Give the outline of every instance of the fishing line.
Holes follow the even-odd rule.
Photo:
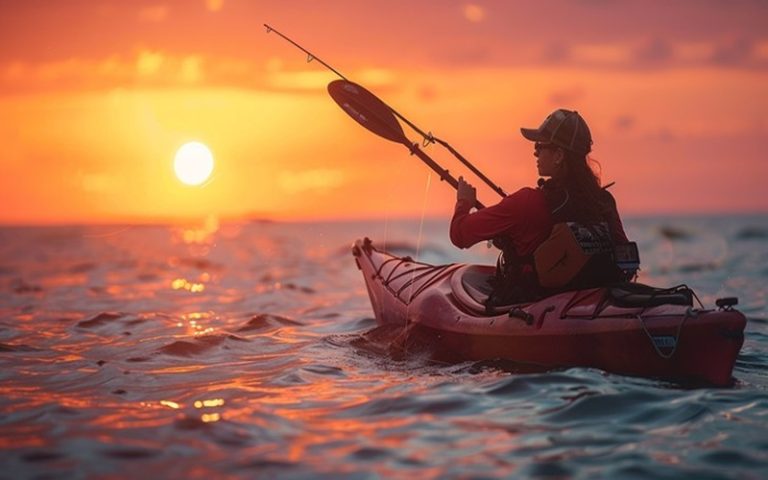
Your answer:
[[[415,260],[418,262],[420,259],[420,254],[424,221],[425,221],[425,216],[427,204],[429,196],[429,192],[431,185],[432,173],[428,171],[425,187],[422,204],[420,223],[418,232],[416,250],[416,255]]]
[[[427,203],[431,186],[432,172],[428,172],[426,180],[424,193],[422,203],[421,215],[416,244],[415,262],[420,262],[420,255],[424,222]],[[406,305],[406,318],[407,322],[405,332],[406,350],[407,348],[407,343],[410,331],[407,326],[410,322],[410,317],[409,313],[411,301],[414,294],[414,284],[416,272],[416,268],[411,271],[410,286],[408,296],[408,301]]]
[[[387,191],[387,195],[386,206],[389,207],[385,209],[384,224],[384,233],[383,250],[388,252],[387,247],[389,230],[389,226],[391,214],[392,194],[393,189],[389,188]]]
[[[506,197],[506,193],[449,144],[445,141],[434,136],[431,132],[427,133],[388,105],[384,104],[389,112],[407,125],[422,137],[422,145],[425,147],[432,143],[437,143],[445,148],[487,185],[502,197]],[[351,83],[347,78],[334,68],[311,52],[287,36],[265,23],[266,33],[274,33],[307,55],[307,62],[316,61],[345,81]],[[407,145],[411,150],[412,154],[416,154],[426,162],[425,155],[418,148],[418,144]],[[453,186],[455,187],[455,179],[451,178],[447,171],[441,172],[441,177],[444,181],[450,179]],[[430,160],[429,164],[434,169],[438,166]]]

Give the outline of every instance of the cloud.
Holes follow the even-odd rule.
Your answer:
[[[201,57],[193,55],[185,56],[180,64],[179,75],[180,80],[186,83],[199,83],[203,78],[203,61]]]
[[[575,86],[567,89],[560,90],[550,93],[549,100],[551,104],[559,106],[567,106],[575,104],[585,97],[586,92],[581,86]]]
[[[164,57],[161,53],[150,51],[141,51],[138,55],[136,62],[136,68],[139,75],[148,76],[157,73],[162,65]]]
[[[672,46],[674,58],[679,61],[686,63],[705,63],[713,56],[715,49],[714,43],[707,41],[698,41],[694,42],[680,42]]]
[[[541,58],[546,62],[557,63],[562,63],[570,60],[570,50],[567,44],[560,42],[555,42],[550,44],[545,48]]]
[[[341,170],[327,169],[313,169],[298,172],[286,171],[280,173],[278,177],[278,183],[281,188],[289,194],[294,194],[312,191],[322,193],[326,193],[335,188],[339,187],[345,183],[345,175]]]
[[[752,52],[753,58],[759,62],[768,62],[768,40],[763,40],[754,44]]]
[[[431,54],[431,58],[440,62],[452,65],[477,65],[487,63],[492,59],[491,51],[492,47],[487,45],[479,44],[470,45],[472,44],[463,43],[463,44],[454,45],[450,48],[446,48],[443,44],[440,49]]]
[[[711,58],[713,63],[726,66],[743,64],[750,59],[753,45],[750,41],[742,38],[735,41],[724,43],[717,46]]]
[[[623,131],[628,131],[634,128],[635,124],[636,124],[636,120],[633,116],[629,115],[621,115],[614,120],[614,126],[616,130]]]
[[[615,43],[596,43],[592,44],[577,44],[571,47],[570,52],[571,59],[578,63],[609,65],[620,65],[628,63],[632,58],[633,54],[632,49],[626,45]]]
[[[214,62],[209,67],[205,57],[198,55],[171,55],[165,52],[150,50],[141,50],[129,57],[115,55],[100,59],[91,59],[75,57],[62,60],[32,63],[22,62],[13,62],[0,66],[0,92],[9,93],[16,91],[81,90],[121,87],[147,87],[168,86],[180,84],[201,84],[208,79],[209,74],[213,76],[213,83],[228,84],[248,82],[259,69],[252,63],[221,59]]]
[[[167,17],[169,12],[169,7],[166,5],[152,5],[140,9],[138,15],[140,21],[145,22],[152,23],[156,23],[164,21]]]
[[[276,89],[297,90],[318,90],[325,89],[330,79],[335,78],[333,74],[326,70],[303,70],[299,71],[279,71],[271,72],[267,77],[267,82],[269,86]]]
[[[659,127],[657,130],[649,133],[648,137],[650,140],[657,141],[664,143],[668,143],[677,141],[679,139],[679,135],[675,131],[668,127]]]
[[[463,8],[463,13],[465,18],[469,21],[473,23],[479,23],[483,21],[486,17],[486,13],[484,8],[478,5],[474,4],[466,4]]]
[[[635,59],[644,62],[656,63],[670,61],[674,56],[674,49],[670,42],[660,38],[655,38],[641,45],[635,50],[634,55]]]
[[[314,65],[299,69],[286,69],[279,60],[265,62],[237,57],[214,57],[197,54],[173,54],[162,50],[142,49],[129,56],[113,55],[99,59],[76,57],[53,61],[31,62],[16,61],[0,64],[0,96],[23,92],[86,90],[117,88],[161,88],[177,86],[220,86],[281,91],[306,92],[325,91],[328,82],[336,78],[332,72]],[[395,83],[397,76],[394,70],[375,68],[360,68],[348,73],[353,79],[379,92],[391,88]]]
[[[223,7],[224,3],[224,0],[205,0],[206,6],[207,9],[212,12],[216,12],[220,11]]]
[[[550,64],[592,68],[639,69],[670,67],[680,68],[711,67],[743,69],[763,69],[768,67],[768,40],[730,39],[686,41],[674,41],[659,37],[629,42],[580,42],[567,43],[560,41],[552,42],[539,51],[538,61]]]

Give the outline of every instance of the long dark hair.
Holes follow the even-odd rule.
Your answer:
[[[562,174],[545,182],[542,187],[553,215],[555,221],[599,222],[608,220],[615,205],[611,195],[601,187],[599,175],[591,165],[595,165],[598,172],[600,168],[599,162],[582,153],[578,153],[563,149],[564,155],[562,166]]]

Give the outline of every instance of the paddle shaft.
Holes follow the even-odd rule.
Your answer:
[[[506,197],[507,195],[504,191],[487,177],[464,157],[450,145],[446,142],[436,137],[432,137],[434,141],[438,142],[448,150],[467,167],[479,178],[484,181],[487,185],[502,197]]]
[[[410,151],[414,155],[418,157],[428,166],[439,175],[441,180],[450,184],[454,189],[458,190],[458,181],[445,169],[444,169],[415,144],[404,142],[403,143]],[[480,209],[486,208],[480,201],[476,199],[475,202],[475,208]]]

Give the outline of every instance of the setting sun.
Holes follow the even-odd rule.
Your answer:
[[[197,142],[189,142],[180,147],[175,156],[174,164],[174,168],[177,178],[182,182],[188,185],[199,185],[207,180],[210,176],[213,170],[214,165],[213,156],[208,147],[201,143]]]

